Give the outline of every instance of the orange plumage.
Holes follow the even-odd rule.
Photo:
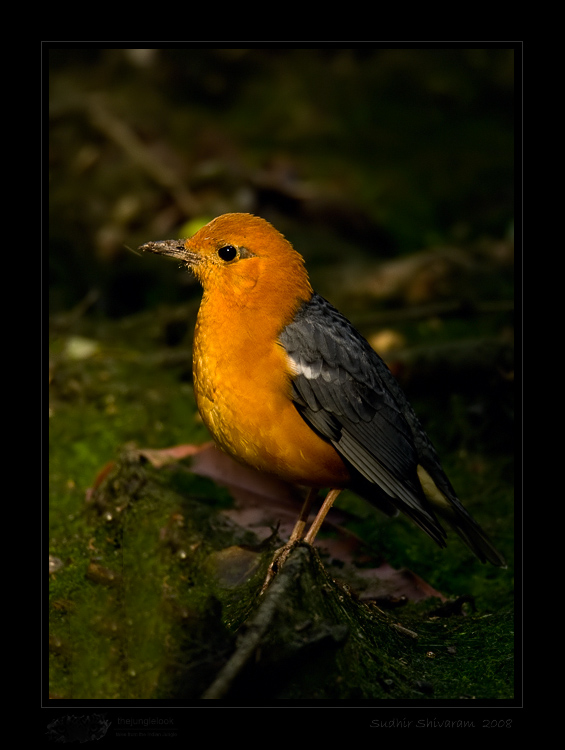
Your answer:
[[[335,450],[311,430],[295,409],[290,395],[291,369],[289,358],[277,340],[281,331],[293,318],[300,303],[309,299],[312,293],[302,258],[282,236],[271,229],[265,222],[242,215],[227,215],[217,219],[186,242],[185,249],[207,260],[191,265],[204,290],[195,330],[193,357],[194,388],[198,407],[204,421],[221,448],[234,457],[260,470],[274,473],[291,482],[324,486],[343,485],[348,479],[348,473]],[[218,248],[231,246],[248,249],[253,254],[241,261],[228,263],[212,261]]]
[[[457,498],[432,445],[396,381],[376,353],[340,313],[312,290],[303,260],[286,239],[264,219],[246,214],[227,214],[215,219],[187,240],[148,243],[140,249],[172,256],[186,262],[203,286],[203,296],[196,323],[193,353],[194,390],[200,414],[220,447],[237,460],[292,482],[316,488],[331,487],[322,518],[341,488],[349,487],[389,514],[402,510],[443,547],[446,535],[438,517],[452,526],[479,558],[502,566],[505,562]],[[311,543],[321,521],[306,535]]]

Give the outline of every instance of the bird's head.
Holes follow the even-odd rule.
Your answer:
[[[208,298],[220,296],[234,304],[245,306],[260,304],[264,306],[282,299],[292,299],[295,304],[311,297],[312,291],[302,256],[294,250],[290,242],[268,222],[260,217],[242,213],[231,213],[219,216],[203,227],[190,238],[186,240],[151,242],[141,246],[140,250],[171,256],[185,262],[201,283]]]

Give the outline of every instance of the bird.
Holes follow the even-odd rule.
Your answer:
[[[203,288],[193,340],[193,384],[198,411],[218,446],[237,461],[309,490],[285,552],[300,541],[312,545],[325,517],[340,492],[349,488],[388,516],[403,512],[441,547],[446,547],[446,526],[454,530],[480,561],[504,568],[507,563],[459,499],[440,462],[439,456],[403,391],[383,360],[347,318],[312,288],[303,257],[273,225],[261,217],[246,213],[226,213],[210,221],[187,240],[152,241],[141,246],[139,250],[173,257],[188,266]],[[329,490],[314,521],[306,531],[312,504],[321,489]]]

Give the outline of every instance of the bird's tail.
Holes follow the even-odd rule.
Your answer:
[[[498,551],[477,523],[466,513],[466,517],[456,515],[455,520],[445,517],[449,524],[482,562],[487,561],[498,567],[506,568],[507,564],[504,558]]]
[[[448,523],[474,553],[482,563],[487,561],[496,566],[506,568],[507,564],[503,556],[497,550],[479,525],[466,510],[454,495],[448,498],[437,486],[425,469],[419,464],[418,474],[423,491],[438,517]]]

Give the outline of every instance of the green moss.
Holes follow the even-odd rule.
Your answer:
[[[177,443],[201,443],[209,439],[196,413],[189,376],[190,350],[186,341],[166,347],[164,334],[172,313],[165,310],[161,326],[153,314],[111,324],[86,321],[79,334],[98,343],[94,354],[76,361],[66,355],[68,334],[54,335],[51,390],[49,551],[60,566],[49,581],[50,691],[54,697],[122,699],[178,697],[197,700],[226,663],[260,603],[256,597],[271,552],[254,547],[253,534],[221,520],[215,511],[232,503],[228,493],[208,479],[196,477],[182,465],[158,471],[141,462],[130,446],[162,447]],[[455,421],[439,424],[436,433],[447,438],[440,452],[455,486],[464,489],[465,502],[510,560],[507,572],[480,565],[456,538],[442,551],[405,518],[387,519],[347,492],[341,500],[353,516],[352,526],[378,558],[381,554],[395,566],[407,566],[448,597],[473,595],[477,611],[430,620],[430,602],[384,614],[334,584],[321,567],[317,581],[302,580],[303,571],[292,587],[292,600],[276,617],[280,627],[268,629],[253,684],[265,686],[264,699],[357,699],[512,698],[512,615],[511,486],[506,455],[480,453],[483,431],[472,429],[467,408],[432,407],[429,398],[423,405],[433,417],[446,408]],[[447,427],[466,437],[471,452],[453,453]],[[242,674],[237,700],[256,694]],[[88,496],[101,467],[113,460],[113,468]],[[396,624],[419,635],[417,639],[396,628]]]
[[[428,697],[436,699],[512,699],[514,695],[514,613],[512,604],[497,608],[491,613],[484,614],[468,612],[464,614],[454,614],[448,617],[434,615],[429,603],[417,606],[410,606],[398,616],[400,622],[418,633],[418,640],[405,660],[409,666],[421,674],[421,678],[434,688]]]

